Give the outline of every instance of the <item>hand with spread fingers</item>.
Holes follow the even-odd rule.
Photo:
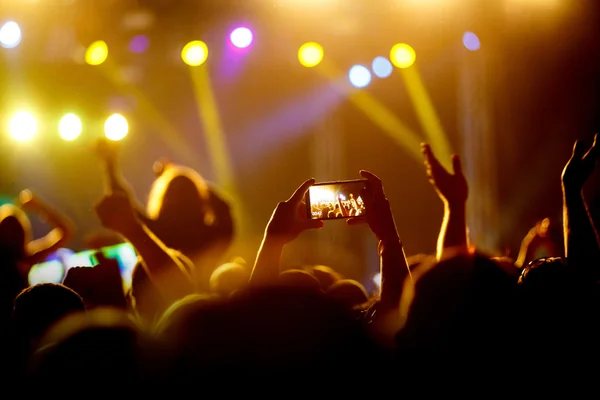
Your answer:
[[[600,145],[598,145],[598,135],[595,134],[592,146],[591,146],[586,153],[583,142],[579,140],[575,142],[572,155],[565,167],[562,173],[562,183],[564,191],[573,192],[579,192],[582,190],[583,186],[592,174],[600,157]]]
[[[468,183],[465,177],[462,168],[461,158],[456,154],[452,156],[452,161],[453,173],[448,172],[435,156],[429,144],[422,144],[422,151],[426,168],[428,179],[435,189],[439,197],[445,202],[451,204],[459,204],[466,203],[468,196]]]

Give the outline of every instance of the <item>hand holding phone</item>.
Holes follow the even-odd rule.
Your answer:
[[[305,200],[308,218],[314,220],[346,219],[350,218],[366,216],[367,208],[363,197],[367,188],[367,179],[354,180],[338,181],[316,183],[308,189]]]

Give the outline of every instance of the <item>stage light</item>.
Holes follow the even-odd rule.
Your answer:
[[[472,32],[465,32],[463,36],[463,43],[465,47],[466,48],[471,51],[475,51],[479,49],[480,47],[480,41],[476,34]]]
[[[9,131],[11,136],[18,141],[26,141],[32,138],[37,132],[37,122],[35,118],[31,113],[24,111],[20,111],[15,114],[11,119],[9,125]]]
[[[230,36],[230,40],[232,44],[236,47],[241,49],[246,48],[251,45],[253,39],[253,35],[252,31],[248,28],[244,27],[238,27],[231,32]]]
[[[107,118],[104,127],[105,135],[109,140],[116,141],[122,140],[128,133],[129,128],[128,123],[126,119],[123,115],[119,114],[114,114]]]
[[[363,88],[369,85],[372,79],[370,71],[365,67],[361,65],[355,65],[350,69],[349,73],[349,77],[350,83],[354,86],[358,88]]]
[[[108,56],[108,47],[105,41],[99,40],[92,43],[87,49],[85,55],[85,60],[87,64],[95,66],[100,65],[105,62]]]
[[[298,58],[301,64],[302,65],[308,68],[314,67],[318,65],[323,59],[324,54],[322,46],[317,43],[313,42],[309,42],[302,45],[298,52]]]
[[[377,77],[382,78],[386,78],[391,75],[393,71],[393,67],[391,63],[386,57],[378,56],[373,60],[372,67],[373,72]]]
[[[199,66],[205,63],[208,57],[208,47],[204,42],[200,41],[193,41],[186,44],[183,49],[181,55],[182,58],[185,63],[190,66]]]
[[[70,141],[74,140],[79,137],[82,131],[82,123],[79,117],[78,118],[75,114],[69,113],[62,118],[59,123],[59,133],[61,137],[65,140]]]
[[[416,59],[416,54],[413,48],[407,44],[403,43],[398,44],[394,45],[390,53],[390,59],[393,65],[399,68],[407,68],[413,65]]]
[[[145,52],[148,48],[150,43],[148,37],[144,35],[137,35],[130,40],[129,47],[130,51],[134,52],[135,53],[141,53]]]
[[[22,37],[21,29],[17,23],[13,21],[6,21],[0,29],[0,45],[5,48],[13,48],[19,45],[21,41]]]

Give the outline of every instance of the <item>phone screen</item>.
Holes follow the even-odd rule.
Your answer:
[[[344,181],[317,183],[309,188],[306,195],[307,214],[310,219],[322,220],[346,218],[364,216],[367,211],[361,196],[366,186],[366,180],[354,180],[350,181]]]
[[[133,269],[137,262],[137,255],[132,245],[128,243],[123,243],[112,246],[105,247],[95,250],[87,250],[75,253],[67,249],[60,249],[52,255],[44,262],[32,266],[28,276],[29,285],[34,285],[40,283],[62,283],[69,269],[73,267],[93,267],[99,263],[96,257],[96,253],[102,253],[105,258],[118,260],[124,289],[128,290],[131,285],[131,277]]]

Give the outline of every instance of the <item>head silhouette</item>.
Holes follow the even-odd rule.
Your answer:
[[[362,284],[356,280],[348,279],[342,279],[333,284],[327,289],[326,294],[333,299],[346,307],[350,309],[360,306],[366,303],[369,299],[368,293]]]
[[[228,202],[211,187],[207,183],[197,172],[189,168],[173,164],[169,164],[155,181],[151,190],[147,206],[147,212],[150,219],[147,224],[167,246],[179,250],[187,256],[195,259],[197,254],[204,252],[224,253],[230,245],[233,238],[233,220]]]
[[[14,331],[22,337],[35,342],[41,338],[52,325],[69,314],[85,311],[85,305],[81,296],[69,288],[61,284],[45,283],[31,286],[23,290],[16,298],[14,302],[14,308],[12,316],[12,326]]]
[[[244,264],[237,262],[231,262],[219,266],[212,274],[210,278],[210,288],[212,293],[227,297],[236,291],[245,287],[248,283],[250,277],[250,273]]]

